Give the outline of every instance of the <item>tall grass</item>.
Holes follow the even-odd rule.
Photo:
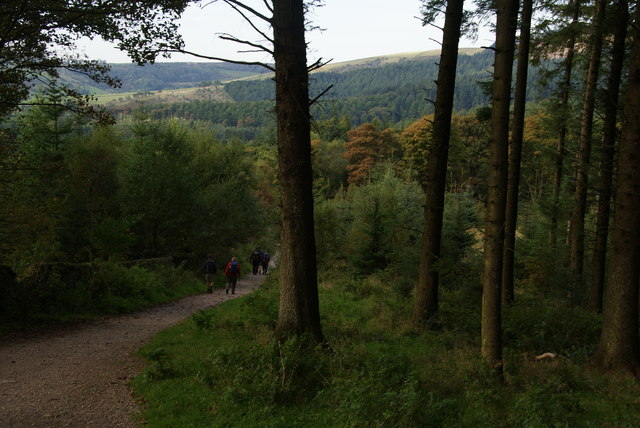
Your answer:
[[[486,369],[480,358],[480,321],[477,301],[467,299],[464,290],[444,290],[436,329],[415,330],[410,321],[412,300],[387,278],[378,276],[355,280],[336,275],[320,283],[322,324],[331,349],[317,347],[305,337],[279,343],[272,340],[277,311],[277,286],[273,275],[261,289],[250,295],[198,313],[180,325],[159,334],[139,352],[150,360],[147,370],[133,381],[134,388],[145,404],[144,420],[152,427],[485,427],[640,427],[639,400],[640,386],[634,381],[603,376],[587,365],[597,334],[599,317],[552,301],[522,298],[505,311],[505,383],[499,383]],[[562,356],[550,361],[537,361],[534,356],[549,351]]]

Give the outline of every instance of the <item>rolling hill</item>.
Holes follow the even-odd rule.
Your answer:
[[[120,70],[124,88],[131,88],[131,92],[101,93],[98,102],[107,106],[118,116],[126,115],[143,105],[148,114],[157,119],[175,117],[207,122],[216,127],[250,138],[262,127],[273,125],[274,85],[271,74],[244,66],[215,63],[160,63],[132,70],[133,64],[123,68],[113,66],[114,72]],[[439,55],[438,51],[395,54],[326,65],[310,75],[310,98],[330,88],[313,107],[312,113],[317,120],[339,117],[347,118],[354,127],[365,122],[379,121],[389,126],[409,123],[433,111]],[[467,114],[488,104],[488,98],[480,82],[490,82],[493,57],[492,51],[480,49],[461,49],[458,64],[454,107],[458,113]],[[551,88],[529,90],[530,100],[546,97]],[[535,88],[536,73],[534,68],[530,73],[530,88]]]
[[[111,75],[120,79],[122,83],[121,88],[111,88],[104,85],[98,85],[86,76],[64,70],[60,71],[62,78],[68,83],[88,93],[100,94],[111,93],[130,93],[189,88],[238,79],[249,76],[259,75],[268,72],[264,68],[253,66],[215,62],[189,62],[163,63],[159,62],[142,66],[131,63],[127,64],[109,64],[111,71]]]

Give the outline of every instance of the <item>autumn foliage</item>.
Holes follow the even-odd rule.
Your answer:
[[[395,131],[388,128],[380,131],[376,126],[370,123],[366,123],[356,128],[347,132],[348,141],[345,145],[347,151],[344,156],[350,164],[347,167],[349,184],[362,184],[370,174],[375,165],[385,160],[395,160],[401,156],[401,151],[398,137]]]

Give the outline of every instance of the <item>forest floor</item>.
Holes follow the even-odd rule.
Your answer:
[[[87,322],[49,328],[31,332],[6,334],[0,338],[0,426],[7,427],[136,427],[141,421],[140,410],[142,403],[137,403],[128,385],[129,381],[143,370],[147,363],[134,353],[158,332],[182,321],[198,311],[215,306],[224,301],[250,293],[264,281],[265,276],[247,275],[239,281],[235,295],[227,294],[219,284],[212,294],[201,293],[178,301],[128,315],[103,317]]]

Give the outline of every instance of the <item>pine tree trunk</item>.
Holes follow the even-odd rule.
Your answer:
[[[485,236],[482,281],[483,286],[482,307],[482,358],[494,369],[502,374],[501,305],[501,285],[506,197],[508,161],[509,115],[511,86],[518,4],[518,0],[496,0],[497,11],[495,57],[492,99],[491,130],[491,140],[489,150],[489,170],[485,227]]]
[[[430,153],[427,168],[426,200],[424,210],[424,223],[418,287],[416,289],[416,300],[414,310],[414,321],[418,324],[423,322],[438,310],[439,274],[435,266],[440,255],[442,227],[446,182],[446,176],[454,92],[459,42],[464,0],[448,0],[446,13],[442,48],[439,67],[433,129],[432,149]]]
[[[600,173],[600,181],[596,225],[596,235],[593,253],[590,290],[588,304],[590,309],[597,313],[602,312],[602,301],[605,279],[605,272],[610,213],[610,202],[612,191],[613,161],[614,163],[618,104],[620,87],[624,62],[628,15],[628,0],[618,0],[615,5],[614,12],[618,24],[614,29],[614,37],[610,70],[605,101],[605,117],[601,150]]]
[[[604,313],[601,335],[594,361],[600,368],[627,371],[640,375],[640,345],[638,321],[638,307],[640,276],[640,222],[637,217],[640,210],[640,114],[640,38],[636,30],[631,54],[630,72],[626,92],[626,100],[624,108],[622,134],[620,142],[614,216],[612,235],[612,255],[607,287],[605,292]],[[636,8],[636,29],[640,21],[640,8]]]
[[[313,209],[309,103],[308,94],[308,74],[306,59],[304,9],[302,0],[273,0],[274,56],[275,64],[277,132],[278,148],[278,169],[282,192],[281,199],[281,248],[279,316],[276,327],[276,337],[281,338],[309,333],[318,341],[324,340],[320,324]]]
[[[525,113],[526,99],[526,92],[528,69],[530,41],[530,34],[533,0],[523,0],[521,19],[521,25],[515,88],[513,121],[508,163],[508,179],[505,221],[505,233],[502,278],[502,304],[511,304],[514,300],[514,273],[515,239],[517,224],[518,202]]]
[[[595,105],[595,94],[597,86],[601,58],[603,35],[604,5],[605,0],[597,0],[593,23],[593,31],[590,41],[591,50],[588,70],[585,85],[581,119],[576,171],[576,185],[570,232],[570,265],[572,273],[572,297],[576,291],[581,289],[583,284],[585,233],[585,219],[587,203],[588,181],[592,142],[593,116]]]
[[[561,123],[559,128],[554,177],[552,195],[552,204],[550,221],[549,244],[554,250],[557,246],[557,238],[560,196],[562,188],[562,180],[564,172],[564,161],[566,153],[567,115],[569,104],[569,99],[571,88],[571,81],[576,40],[575,30],[572,30],[565,49],[567,53],[564,63],[564,72],[561,86],[562,90],[560,97],[560,104],[559,109],[561,117]],[[580,0],[574,0],[574,9],[572,21],[572,27],[576,26],[579,20],[580,4]]]

